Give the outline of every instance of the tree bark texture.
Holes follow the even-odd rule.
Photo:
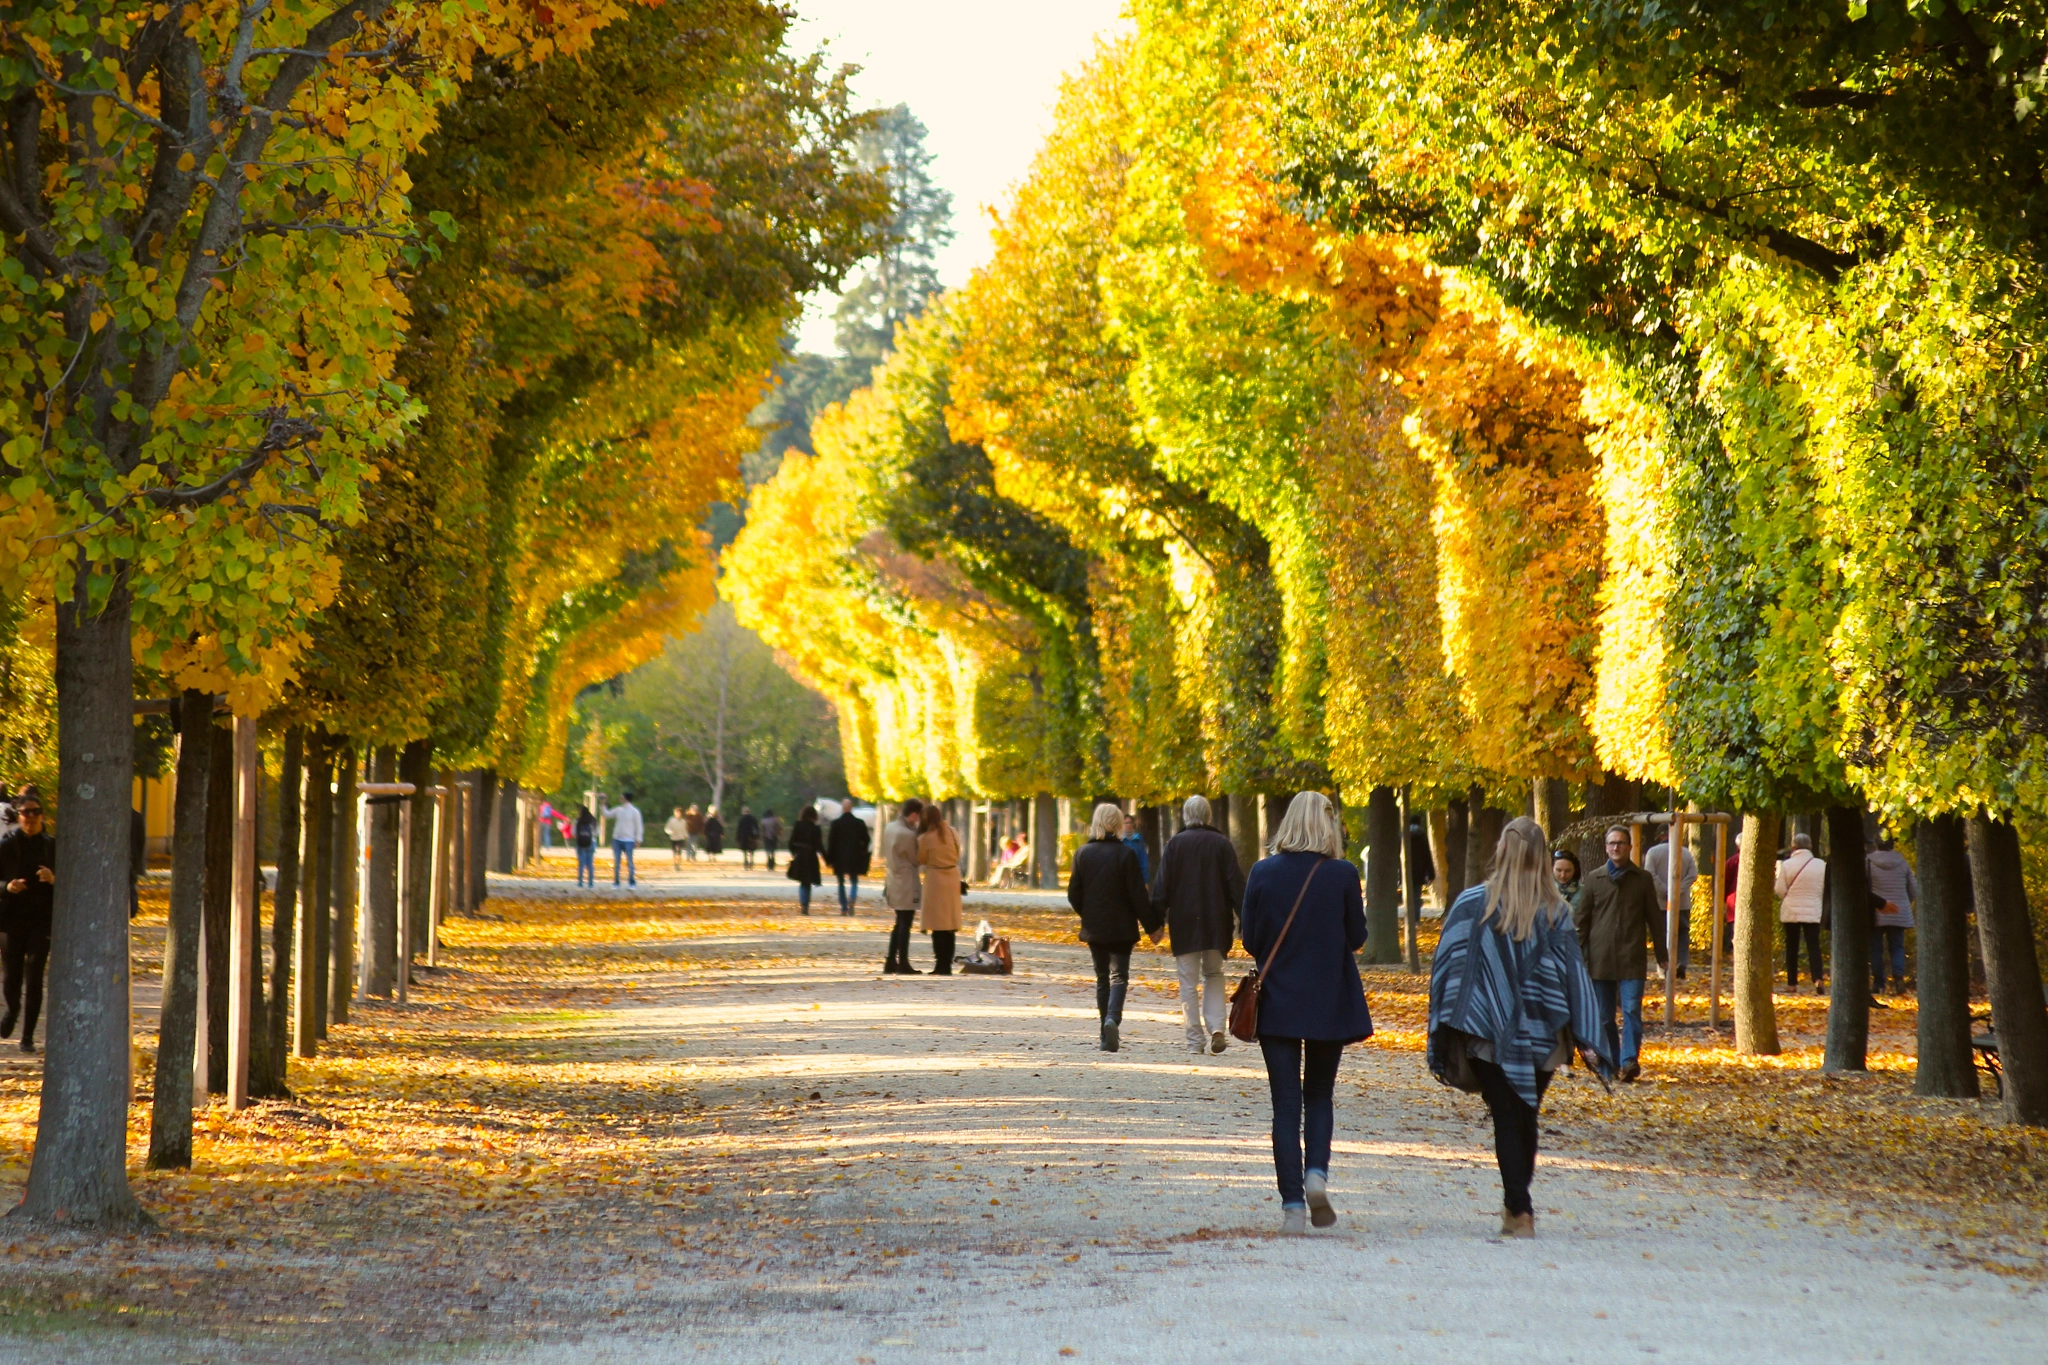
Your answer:
[[[1031,825],[1030,840],[1033,851],[1033,885],[1043,889],[1055,889],[1061,885],[1058,850],[1057,799],[1048,794],[1040,794],[1033,799],[1030,808]]]
[[[305,734],[301,727],[290,727],[283,737],[278,791],[277,870],[272,903],[270,985],[265,1009],[255,1023],[264,1030],[264,1045],[259,1054],[263,1075],[252,1073],[249,1092],[253,1098],[289,1098],[288,1065],[294,971],[295,928],[299,918],[301,863],[301,791],[303,787]]]
[[[1247,874],[1260,857],[1258,824],[1259,800],[1255,794],[1237,793],[1229,801],[1229,835],[1236,850],[1241,868]]]
[[[499,860],[495,870],[503,874],[509,874],[518,870],[521,826],[519,814],[519,783],[506,778],[501,784],[497,799],[496,817],[498,825],[498,838]]]
[[[193,1068],[198,1006],[198,966],[203,908],[208,790],[212,758],[212,696],[204,692],[188,689],[179,696],[177,720],[179,734],[172,841],[172,871],[157,1055],[154,1069],[149,1169],[188,1169],[192,1161]]]
[[[1469,825],[1471,808],[1464,797],[1452,798],[1447,804],[1444,834],[1444,854],[1440,862],[1447,884],[1448,899],[1445,909],[1470,885],[1467,873],[1467,857],[1470,836]]]
[[[426,790],[434,784],[433,745],[430,740],[418,740],[408,744],[400,754],[399,781],[412,783],[416,790],[412,798],[411,839],[408,857],[410,948],[415,955],[425,954],[430,930],[429,920],[435,865],[434,797]]]
[[[1736,1052],[1746,1055],[1776,1055],[1781,1051],[1775,1022],[1773,927],[1775,911],[1774,874],[1780,819],[1775,813],[1748,812],[1743,815],[1737,888],[1733,975],[1731,980]]]
[[[1482,883],[1490,876],[1492,860],[1506,823],[1507,815],[1505,809],[1487,804],[1484,789],[1475,785],[1468,794],[1468,833],[1465,868],[1469,886]]]
[[[335,782],[333,896],[329,935],[328,1020],[330,1024],[347,1024],[355,980],[355,945],[360,874],[358,810],[356,789],[359,769],[356,749],[352,745],[342,748]]]
[[[50,806],[64,833],[57,839],[45,1057],[35,1149],[19,1214],[33,1220],[83,1226],[130,1228],[150,1222],[129,1188],[126,1163],[130,1068],[129,920],[133,709],[130,596],[123,573],[96,612],[88,600],[86,574],[79,572],[71,601],[57,604],[55,676],[58,698],[58,791]]]
[[[1402,867],[1401,844],[1404,836],[1397,793],[1392,786],[1374,786],[1370,792],[1367,809],[1367,834],[1368,848],[1365,895],[1366,902],[1367,940],[1363,952],[1365,962],[1391,965],[1401,960],[1400,913],[1402,890]]]
[[[232,727],[217,724],[211,730],[211,765],[206,826],[204,918],[206,1041],[206,1093],[226,1094],[228,1081],[227,1058],[233,863],[234,785],[234,756]]]
[[[324,736],[314,734],[306,744],[303,784],[304,798],[300,812],[302,856],[303,909],[296,922],[293,946],[295,987],[291,998],[293,1055],[303,1058],[316,1057],[321,1021],[321,931],[327,911],[326,873],[330,860],[331,817],[329,748]]]
[[[1429,837],[1435,874],[1431,883],[1439,908],[1447,910],[1451,902],[1450,883],[1448,874],[1449,846],[1447,810],[1435,809],[1427,813]]]
[[[470,843],[470,902],[468,908],[473,911],[481,907],[488,895],[487,877],[493,817],[498,787],[496,773],[488,769],[477,769],[471,775],[472,784]]]
[[[1269,848],[1272,840],[1284,818],[1292,800],[1291,795],[1267,795],[1262,798],[1263,821],[1262,828],[1262,844]]]
[[[365,890],[367,941],[363,946],[368,996],[389,999],[393,993],[397,950],[397,860],[399,829],[399,807],[396,801],[371,797],[368,805],[370,837],[368,884]],[[370,783],[396,782],[397,755],[391,747],[383,746],[372,751]]]
[[[1544,831],[1547,840],[1554,840],[1558,832],[1570,823],[1569,804],[1569,785],[1561,779],[1537,778],[1532,781],[1533,817]]]
[[[1871,980],[1870,947],[1872,924],[1864,839],[1864,809],[1859,805],[1829,807],[1825,816],[1829,831],[1830,853],[1827,871],[1830,906],[1830,999],[1824,1059],[1824,1072],[1860,1072],[1866,1069]]]
[[[1972,887],[2003,1077],[2005,1114],[2009,1121],[2030,1126],[2048,1126],[2048,1012],[2025,894],[2017,833],[2012,824],[1979,816],[1968,820],[1968,845]]]
[[[1981,1094],[1971,1041],[1968,921],[1971,900],[1968,849],[1964,821],[1960,816],[1947,815],[1921,820],[1915,831],[1917,875],[1921,895],[1916,917],[1918,1014],[1917,1058],[1914,1088],[1916,1095],[1976,1099]]]

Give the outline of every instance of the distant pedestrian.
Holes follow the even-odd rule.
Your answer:
[[[1089,840],[1075,850],[1066,898],[1080,919],[1079,938],[1088,945],[1095,972],[1100,1049],[1116,1053],[1120,1048],[1120,1024],[1128,988],[1130,957],[1142,932],[1157,937],[1164,921],[1163,910],[1154,908],[1137,855],[1123,840],[1123,811],[1107,801],[1096,806],[1092,814]]]
[[[1177,969],[1186,1040],[1191,1052],[1221,1054],[1227,1048],[1227,999],[1223,962],[1235,939],[1237,910],[1244,897],[1245,877],[1230,839],[1212,826],[1213,811],[1206,798],[1196,794],[1183,803],[1183,828],[1170,839],[1162,852],[1160,872],[1151,893],[1154,904],[1162,908]]]
[[[1285,1235],[1331,1225],[1337,1216],[1329,1198],[1328,1179],[1334,1132],[1334,1085],[1344,1046],[1371,1036],[1373,1028],[1354,954],[1367,940],[1360,874],[1343,856],[1343,832],[1330,799],[1314,791],[1295,795],[1272,840],[1273,854],[1256,863],[1247,877],[1241,919],[1242,942],[1260,968],[1258,1026],[1273,1108],[1272,1145]]]
[[[1572,909],[1576,911],[1583,889],[1581,865],[1576,854],[1568,850],[1558,849],[1551,854],[1553,879],[1563,900]]]
[[[1489,880],[1460,894],[1444,918],[1430,983],[1427,1055],[1431,1070],[1448,1083],[1457,1084],[1455,1054],[1459,1049],[1491,1112],[1504,1198],[1502,1237],[1535,1236],[1530,1186],[1537,1158],[1539,1104],[1554,1073],[1582,1047],[1605,1075],[1612,1057],[1603,1051],[1602,1033],[1612,1034],[1611,1013],[1604,1011],[1582,956],[1581,943],[1555,873],[1545,876],[1545,834],[1535,821],[1522,816],[1508,822],[1496,848]]]
[[[705,826],[705,816],[698,806],[692,804],[684,812],[686,834],[685,853],[689,861],[697,861],[698,853],[701,847]]]
[[[4,965],[5,1018],[0,1018],[0,1038],[11,1037],[17,1022],[22,1022],[21,1052],[35,1052],[34,1036],[41,1008],[52,927],[56,855],[54,837],[46,830],[41,800],[32,787],[24,789],[15,802],[17,827],[0,839],[0,929],[5,938],[0,960]]]
[[[719,818],[717,806],[707,808],[704,820],[703,833],[706,853],[709,858],[715,861],[721,861],[723,852],[725,828],[723,821]]]
[[[674,807],[671,815],[665,823],[664,832],[671,845],[673,868],[677,871],[681,870],[689,832],[682,808]]]
[[[1804,943],[1815,995],[1824,993],[1826,970],[1822,956],[1821,925],[1825,905],[1826,863],[1812,852],[1810,836],[1802,833],[1793,835],[1791,852],[1777,864],[1773,889],[1780,902],[1780,918],[1785,930],[1787,987],[1792,994],[1798,991],[1800,948]]]
[[[1881,901],[1871,942],[1873,994],[1886,991],[1888,965],[1890,990],[1901,993],[1907,989],[1905,950],[1905,934],[1915,926],[1915,913],[1919,890],[1914,871],[1888,835],[1879,837],[1876,849],[1866,855],[1866,867],[1870,892]]]
[[[750,807],[743,805],[736,827],[736,841],[742,855],[743,869],[752,870],[754,855],[760,843],[760,820],[751,811]]]
[[[914,918],[921,900],[921,873],[919,858],[922,802],[913,797],[899,806],[897,816],[882,829],[880,852],[885,874],[884,900],[895,915],[885,958],[883,974],[922,974],[909,963],[909,943]]]
[[[597,836],[598,819],[587,805],[579,805],[578,814],[574,823],[573,836],[577,860],[577,883],[579,887],[596,885],[594,860]]]
[[[784,836],[785,824],[771,808],[764,812],[761,822],[761,836],[767,871],[775,872],[777,854]]]
[[[1679,850],[1680,880],[1678,891],[1678,934],[1673,944],[1676,979],[1685,980],[1690,956],[1690,927],[1692,892],[1699,874],[1696,858],[1690,850],[1681,845]],[[1668,826],[1658,827],[1658,840],[1644,855],[1643,868],[1651,875],[1656,893],[1658,912],[1668,922],[1670,884],[1667,871],[1672,843]]]
[[[1660,967],[1666,964],[1665,926],[1650,875],[1632,861],[1630,831],[1619,826],[1609,829],[1605,841],[1607,863],[1587,877],[1574,915],[1586,968],[1592,980],[1605,1028],[1603,1055],[1618,1060],[1621,1080],[1632,1082],[1640,1076],[1640,1052],[1643,1030],[1642,1001],[1647,973],[1646,936],[1654,946]],[[1617,1031],[1616,1010],[1622,1018]]]
[[[860,877],[868,872],[872,859],[872,842],[868,825],[855,811],[853,798],[849,795],[843,804],[840,815],[830,825],[826,857],[835,874],[842,917],[856,914]]]
[[[787,877],[799,885],[800,914],[809,916],[812,889],[822,883],[820,856],[824,847],[824,834],[817,821],[817,809],[808,805],[803,807],[789,837],[789,857]]]
[[[643,841],[644,829],[642,814],[634,803],[634,794],[629,791],[624,794],[620,805],[607,811],[607,818],[612,821],[612,847],[614,854],[614,886],[619,885],[621,865],[623,859],[627,885],[638,885],[634,860],[635,849]]]
[[[923,873],[920,895],[920,926],[931,934],[935,963],[932,975],[952,975],[956,935],[962,924],[962,883],[960,879],[960,841],[946,820],[943,802],[926,801],[920,813],[921,830],[918,842],[918,860]]]
[[[1149,863],[1149,851],[1143,834],[1139,829],[1137,820],[1133,816],[1126,814],[1122,818],[1121,842],[1135,853],[1139,861],[1141,875],[1148,886],[1151,881],[1151,871]]]
[[[139,917],[139,883],[147,869],[147,837],[145,817],[142,811],[131,808],[130,837],[130,885],[131,921]]]

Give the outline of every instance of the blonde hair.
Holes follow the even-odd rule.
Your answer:
[[[1483,917],[1494,917],[1503,932],[1516,941],[1527,940],[1540,912],[1548,911],[1554,919],[1567,908],[1552,874],[1549,844],[1543,829],[1531,818],[1518,817],[1506,823],[1494,853],[1492,874],[1486,881],[1486,903]]]
[[[1342,858],[1344,850],[1343,833],[1332,802],[1320,792],[1302,791],[1294,797],[1273,836],[1272,847],[1274,852],[1317,852],[1333,858]]]
[[[1124,813],[1120,806],[1105,801],[1095,807],[1091,817],[1090,834],[1091,839],[1121,839]]]

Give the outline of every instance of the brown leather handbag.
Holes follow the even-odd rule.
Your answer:
[[[1259,1037],[1258,1019],[1259,999],[1264,984],[1260,967],[1255,963],[1241,980],[1230,1000],[1229,1029],[1232,1036],[1244,1042],[1256,1042]],[[1293,922],[1308,888],[1326,858],[1321,858],[1310,871],[1267,958],[1269,964],[1278,953]]]

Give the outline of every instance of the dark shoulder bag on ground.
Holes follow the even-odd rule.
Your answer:
[[[1264,986],[1260,967],[1255,963],[1241,980],[1230,1001],[1229,1030],[1233,1037],[1245,1042],[1255,1042],[1259,1039],[1258,1022],[1258,1001]],[[1306,877],[1280,933],[1268,955],[1269,964],[1277,955],[1293,922],[1308,888],[1326,858],[1319,860]]]

